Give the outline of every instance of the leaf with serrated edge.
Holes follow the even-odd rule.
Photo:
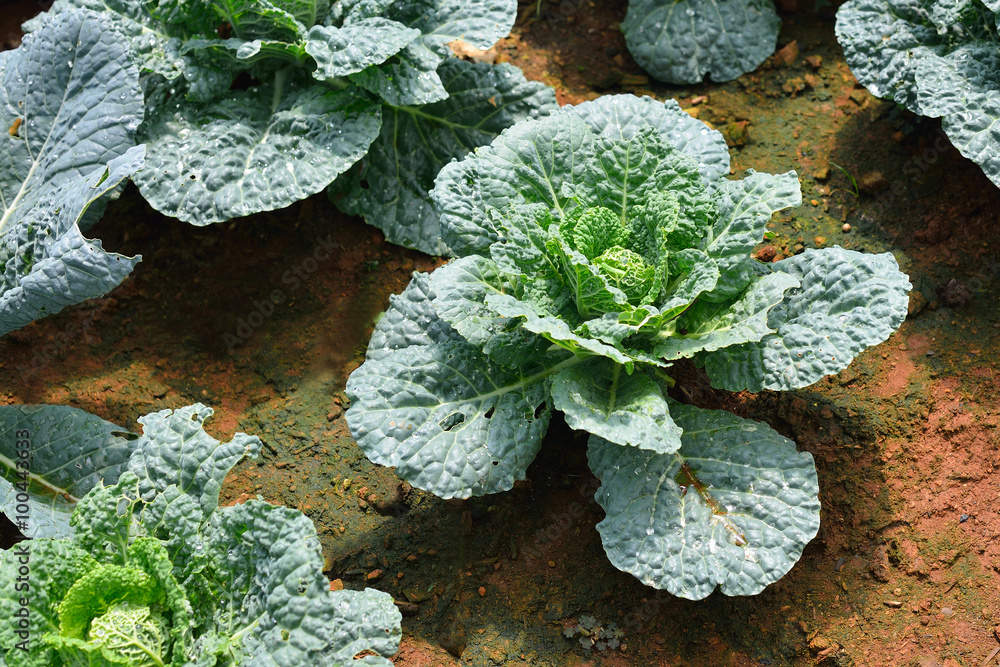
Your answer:
[[[415,272],[411,281],[401,294],[390,296],[390,305],[377,323],[367,348],[366,359],[371,360],[381,359],[398,350],[403,350],[413,346],[432,345],[455,340],[456,335],[449,323],[439,317],[432,304],[436,297],[429,285],[429,275],[421,272]]]
[[[586,431],[620,445],[627,445],[664,454],[673,453],[680,445],[680,431],[671,418],[665,398],[656,383],[640,370],[627,375],[622,365],[605,358],[598,357],[559,372],[553,377],[552,396],[555,408],[563,412],[567,423],[571,428]]]
[[[630,447],[622,447],[592,435],[588,452],[589,465],[602,484],[595,496],[607,515],[597,526],[610,562],[649,585],[689,599],[704,599],[718,586],[725,595],[753,595],[783,576],[797,561],[807,543],[816,535],[820,522],[817,475],[811,454],[796,452],[794,444],[764,424],[743,419],[724,411],[705,410],[671,402],[669,411],[682,431],[680,451],[666,455]]]
[[[380,129],[380,106],[357,95],[355,90],[330,91],[320,86],[290,85],[272,109],[273,90],[269,87],[233,92],[226,98],[206,105],[186,105],[179,109],[159,109],[142,125],[149,154],[146,166],[134,179],[144,197],[156,210],[200,226],[254,213],[282,208],[322,190],[365,154]]]
[[[630,0],[627,14],[621,26],[629,50],[638,64],[654,78],[669,83],[681,84],[700,83],[708,73],[715,82],[730,81],[754,69],[774,52],[781,23],[771,0]]]
[[[787,293],[782,304],[772,310],[767,325],[775,331],[756,342],[730,346],[704,355],[705,367],[713,386],[733,391],[788,390],[804,387],[843,369],[862,351],[885,340],[901,325],[907,314],[908,292],[912,287],[891,254],[866,254],[837,247],[809,251],[773,264],[774,270],[784,272],[800,281],[800,287]]]
[[[99,483],[115,484],[126,465],[135,444],[127,439],[131,434],[125,429],[76,408],[44,405],[0,406],[0,508],[15,525],[19,514],[28,514],[27,527],[20,530],[28,538],[69,538],[72,534],[69,521],[75,503]],[[17,484],[27,481],[30,512],[16,512]],[[29,455],[30,467],[18,469],[19,451]],[[18,470],[23,470],[27,476],[22,478]]]
[[[438,213],[430,200],[429,192],[439,171],[450,162],[491,141],[503,130],[521,120],[542,115],[557,108],[554,92],[542,84],[526,80],[520,70],[508,64],[475,64],[449,57],[437,69],[449,98],[436,103],[420,106],[384,107],[382,131],[357,169],[344,176],[346,183],[333,185],[347,190],[346,196],[335,201],[340,209],[354,215],[363,215],[368,223],[381,228],[390,242],[438,255],[448,253],[440,238]]]
[[[435,295],[433,306],[439,317],[450,323],[461,336],[474,346],[481,347],[485,345],[504,328],[505,319],[500,316],[486,304],[487,294],[502,294],[515,291],[509,277],[503,274],[492,260],[474,255],[453,260],[431,274],[429,287]]]
[[[630,138],[644,127],[654,126],[663,138],[684,154],[694,158],[698,161],[698,168],[706,185],[712,190],[718,181],[729,174],[730,168],[729,152],[723,135],[682,110],[676,100],[669,99],[662,103],[647,96],[639,98],[633,95],[606,95],[570,108],[570,112],[584,120],[597,132],[611,139],[621,140]]]

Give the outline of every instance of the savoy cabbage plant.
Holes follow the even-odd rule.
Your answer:
[[[107,200],[125,180],[143,166],[144,147],[135,145],[134,136],[143,114],[138,71],[129,61],[127,40],[115,31],[108,17],[89,11],[74,11],[53,18],[15,50],[0,52],[0,123],[8,131],[0,145],[0,336],[69,306],[107,293],[123,281],[141,258],[106,252],[99,241],[85,238],[84,233],[101,215]]]
[[[694,358],[715,387],[735,391],[800,389],[842,369],[865,348],[885,340],[905,319],[909,283],[891,254],[863,254],[838,247],[814,250],[768,265],[750,256],[773,212],[801,203],[796,172],[776,175],[748,171],[742,180],[728,180],[729,156],[722,135],[684,113],[675,102],[615,95],[562,110],[546,118],[517,124],[489,145],[442,170],[432,194],[441,212],[443,238],[458,257],[429,275],[418,273],[377,324],[364,363],[349,377],[347,422],[358,443],[374,462],[393,467],[409,483],[449,499],[509,490],[535,458],[553,410],[560,410],[571,427],[590,432],[588,460],[601,485],[595,497],[607,513],[598,529],[611,562],[648,584],[687,598],[702,599],[717,587],[729,595],[755,594],[789,570],[819,528],[818,483],[812,458],[765,424],[679,402],[668,395],[670,365],[680,358]]]
[[[335,189],[340,207],[384,229],[388,240],[436,254],[440,249],[436,215],[427,194],[441,165],[490,140],[507,126],[555,107],[554,93],[543,85],[530,82],[512,65],[472,64],[452,57],[448,44],[458,39],[485,50],[510,32],[516,13],[515,0],[55,0],[50,15],[85,8],[100,12],[129,40],[131,57],[139,68],[146,107],[139,134],[147,149],[146,166],[133,177],[142,194],[156,210],[199,226],[283,207],[323,190],[357,164]],[[44,15],[25,23],[27,32],[44,25]]]
[[[772,0],[631,0],[622,27],[628,49],[639,65],[657,80],[677,84],[700,83],[708,73],[715,82],[729,81],[753,70],[774,52],[781,24]]]
[[[120,665],[130,667],[221,667],[225,665],[299,667],[305,665],[381,665],[387,667],[399,644],[401,616],[389,595],[378,591],[330,591],[313,522],[297,510],[255,500],[229,507],[219,507],[219,493],[226,474],[243,458],[258,456],[261,440],[239,433],[229,443],[218,443],[201,428],[213,410],[199,404],[173,411],[165,410],[139,418],[144,434],[129,444],[127,462],[122,467],[118,453],[80,474],[85,478],[97,470],[118,480],[108,485],[99,480],[74,506],[68,534],[22,542],[0,554],[0,614],[9,621],[0,625],[0,663],[15,667],[54,667],[76,665]],[[0,426],[29,434],[34,448],[54,440],[68,449],[87,450],[110,434],[108,424],[56,406],[17,406],[0,411]],[[25,562],[30,563],[27,590],[23,587]],[[33,507],[27,520],[36,520]]]
[[[1000,35],[996,26],[1000,0],[849,0],[837,12],[836,35],[854,75],[875,96],[891,99],[920,115],[942,119],[942,126],[952,144],[966,157],[977,163],[994,184],[1000,186],[1000,137],[995,129],[1000,117]]]

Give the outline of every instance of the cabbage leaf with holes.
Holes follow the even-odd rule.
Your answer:
[[[994,0],[851,0],[840,7],[837,14],[836,35],[854,75],[874,95],[892,100],[919,115],[942,119],[942,126],[952,144],[966,157],[976,162],[994,184],[1000,186],[1000,133],[996,130],[1000,117],[1000,34],[996,28],[1000,4]]]
[[[708,75],[716,82],[730,81],[753,70],[774,52],[781,24],[772,0],[630,0],[626,16],[621,26],[630,52],[640,66],[657,80],[677,84],[699,83]]]
[[[0,123],[6,131],[0,142],[0,337],[31,322],[112,290],[128,276],[140,258],[105,252],[99,239],[87,239],[83,232],[100,217],[107,200],[127,178],[143,166],[144,148],[135,146],[134,135],[144,113],[137,69],[129,63],[128,44],[105,15],[86,10],[76,10],[51,18],[36,33],[26,36],[20,48],[0,53]]]
[[[219,507],[219,494],[224,478],[240,460],[259,455],[261,440],[238,432],[230,442],[220,443],[206,434],[202,426],[213,410],[197,404],[177,410],[164,410],[138,419],[144,428],[110,486],[99,479],[73,507],[70,534],[18,543],[0,554],[0,612],[8,619],[26,617],[27,631],[10,622],[0,626],[0,661],[9,666],[120,665],[131,667],[191,667],[317,665],[392,665],[388,658],[398,650],[401,616],[388,595],[378,591],[331,591],[324,575],[320,545],[313,523],[300,511],[255,500],[229,507]],[[31,431],[36,442],[51,441],[78,452],[116,427],[76,411],[51,405],[0,411],[2,426]],[[30,561],[31,591],[26,607],[16,583],[25,558]],[[108,468],[96,464],[79,475],[83,483]]]
[[[811,251],[768,265],[751,257],[773,213],[801,203],[796,172],[776,175],[748,171],[743,179],[729,180],[729,156],[721,135],[683,112],[676,103],[624,95],[605,97],[509,127],[494,142],[441,169],[432,194],[439,209],[442,239],[457,257],[429,275],[418,273],[377,324],[364,363],[349,377],[347,421],[354,437],[373,462],[392,467],[409,483],[449,499],[510,490],[536,456],[554,409],[562,412],[570,427],[591,433],[588,460],[602,484],[595,497],[608,514],[598,527],[611,562],[648,584],[687,598],[701,599],[717,588],[730,595],[755,594],[788,572],[819,527],[818,481],[811,456],[766,426],[728,413],[681,404],[671,394],[670,366],[678,359],[693,358],[715,387],[737,391],[800,389],[841,370],[864,349],[885,340],[904,321],[910,284],[891,254],[869,255],[837,247]]]
[[[511,65],[472,64],[456,60],[448,45],[457,40],[486,50],[510,32],[516,13],[516,0],[114,0],[56,0],[50,12],[57,15],[82,7],[98,10],[129,41],[131,56],[140,73],[146,111],[139,133],[147,148],[146,165],[134,178],[143,196],[158,211],[200,226],[284,207],[326,189],[344,174],[329,193],[344,210],[361,215],[384,231],[388,240],[431,253],[441,252],[436,213],[427,194],[441,165],[489,141],[515,122],[556,108],[554,93],[544,85],[528,81]],[[27,21],[26,30],[38,29],[45,19]]]

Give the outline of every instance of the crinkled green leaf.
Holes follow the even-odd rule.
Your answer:
[[[248,40],[232,37],[228,39],[188,39],[181,48],[180,53],[201,64],[197,71],[211,72],[218,81],[227,81],[224,87],[213,81],[206,86],[199,87],[195,81],[186,96],[188,102],[210,101],[219,95],[226,93],[230,87],[232,78],[238,70],[248,68],[255,63],[266,60],[279,61],[300,65],[306,60],[306,45],[301,43],[292,43],[270,40]],[[183,73],[187,79],[194,68],[190,67]],[[212,92],[202,92],[202,88]]]
[[[69,523],[74,504],[99,483],[114,484],[126,466],[135,443],[129,441],[127,430],[76,408],[44,405],[24,406],[0,406],[0,509],[17,526],[18,521],[17,496],[24,489],[16,487],[26,482],[30,508],[26,527],[19,528],[26,537],[66,538],[73,534]],[[20,452],[27,454],[29,463],[19,468]],[[19,471],[26,472],[26,477],[22,478]]]
[[[297,20],[308,28],[316,24],[326,16],[330,10],[331,0],[269,0],[272,4],[290,14]]]
[[[942,118],[942,125],[948,137],[963,155],[975,161],[995,184],[1000,185],[1000,136],[995,128],[1000,118],[1000,77],[996,74],[1000,56],[996,11],[1000,10],[1000,3],[962,0],[851,0],[838,11],[836,33],[854,75],[876,96],[890,98],[920,115]]]
[[[445,254],[446,249],[440,240],[438,214],[430,200],[429,192],[439,171],[451,161],[480,146],[487,144],[506,128],[521,120],[543,114],[557,108],[554,92],[544,85],[526,80],[520,70],[508,64],[472,64],[456,58],[448,58],[437,68],[449,97],[437,103],[422,106],[384,107],[382,131],[357,169],[344,177],[347,194],[336,202],[342,210],[355,215],[365,215],[366,221],[384,230],[388,241],[434,254]]]
[[[0,624],[0,648],[5,652],[21,652],[14,647],[25,638],[17,636],[17,625],[9,621],[18,617],[14,614],[21,609],[20,598],[27,597],[31,637],[29,644],[31,655],[39,661],[32,663],[39,666],[51,664],[51,660],[44,662],[51,654],[42,647],[41,636],[47,632],[57,632],[59,627],[58,612],[59,604],[74,582],[97,565],[91,556],[68,540],[40,539],[21,543],[0,552],[0,615],[9,622]],[[18,569],[26,565],[36,574],[30,578],[30,596],[24,596],[24,591],[16,591]],[[44,571],[39,569],[44,563]]]
[[[273,2],[266,0],[208,0],[219,20],[228,23],[232,29],[232,34],[241,39],[249,41],[258,39],[291,43],[304,41],[308,27],[299,20],[291,13],[280,7],[280,0]]]
[[[388,104],[394,106],[423,105],[441,101],[448,97],[448,93],[437,71],[438,67],[449,55],[447,47],[439,45],[429,48],[418,42],[410,42],[387,61],[376,65],[372,65],[359,72],[350,75],[350,80],[366,90],[380,97]]]
[[[84,10],[74,10],[49,18],[36,33],[28,35],[20,48],[0,54],[0,122],[9,132],[0,152],[0,335],[84,300],[103,295],[122,282],[139,259],[104,252],[99,241],[85,240],[79,227],[97,218],[103,206],[99,199],[142,165],[142,148],[134,148],[133,134],[143,115],[136,68],[129,64],[127,43],[106,17]],[[83,220],[89,206],[92,215]]]
[[[441,238],[455,255],[487,254],[490,246],[498,237],[495,223],[488,214],[489,209],[501,210],[513,203],[541,203],[554,210],[560,217],[577,206],[568,193],[575,190],[585,193],[593,187],[593,175],[589,169],[596,159],[596,136],[587,124],[563,110],[543,118],[519,123],[501,133],[489,146],[484,146],[462,160],[445,165],[440,171],[431,194],[440,214]]]
[[[318,86],[289,85],[272,110],[272,87],[231,92],[227,98],[207,105],[184,105],[181,109],[167,108],[157,109],[142,127],[149,154],[146,166],[134,179],[144,197],[157,210],[200,226],[285,206],[320,191],[364,155],[380,129],[380,110],[376,104],[356,94],[355,90],[331,91]]]
[[[602,483],[595,497],[608,515],[597,527],[610,560],[616,567],[632,574],[646,584],[689,599],[703,599],[718,587],[725,595],[753,595],[783,576],[794,564],[819,528],[818,482],[811,454],[796,452],[794,444],[764,424],[743,419],[723,411],[705,410],[671,402],[669,411],[682,431],[680,450],[670,455],[614,444],[596,436],[591,437],[588,453],[589,464]]]
[[[358,72],[372,65],[380,64],[398,52],[420,35],[419,31],[391,20],[379,17],[372,17],[339,28],[331,26],[313,26],[309,31],[305,50],[317,61],[318,69],[312,74],[318,79],[341,77]]]
[[[487,296],[487,304],[503,317],[524,318],[523,327],[529,331],[543,336],[558,346],[570,351],[577,355],[589,356],[593,355],[604,356],[626,365],[630,372],[634,361],[618,349],[581,335],[570,329],[566,321],[558,317],[541,312],[535,304],[526,300],[519,300],[507,294],[492,294]]]
[[[716,262],[705,253],[693,248],[688,248],[670,256],[672,283],[666,286],[666,301],[659,306],[660,314],[655,321],[657,326],[661,326],[666,321],[675,317],[685,310],[704,293],[709,293],[716,288],[720,273]]]
[[[787,390],[808,386],[825,376],[839,372],[860,352],[887,339],[905,319],[911,285],[891,254],[871,255],[836,247],[812,250],[774,264],[775,270],[786,273],[800,282],[799,288],[789,291],[781,304],[770,312],[768,325],[774,332],[757,341],[727,347],[704,355],[705,367],[712,385],[733,391],[770,389]]]
[[[957,12],[962,19],[959,23],[948,23],[957,13],[938,10],[939,0],[849,0],[837,11],[836,38],[843,48],[847,62],[856,78],[876,96],[891,99],[917,113],[922,113],[918,100],[917,67],[927,57],[933,55],[942,56],[979,40],[996,41],[995,29],[981,12]]]
[[[53,187],[48,183],[36,184],[43,194],[32,200],[30,208],[15,210],[0,241],[0,263],[4,268],[0,281],[0,335],[20,328],[37,319],[57,313],[64,308],[105,294],[115,288],[129,275],[142,256],[129,257],[104,251],[100,240],[84,238],[81,225],[89,207],[102,208],[100,198],[112,191],[143,166],[144,147],[129,148],[125,154],[96,169],[89,175]]]
[[[718,216],[712,229],[705,251],[719,266],[721,273],[718,285],[707,298],[716,301],[729,300],[741,294],[759,272],[750,253],[763,239],[767,224],[774,212],[801,204],[801,190],[796,172],[792,171],[779,175],[760,173],[748,170],[746,177],[738,181],[720,181],[715,200],[718,205]]]
[[[415,272],[411,281],[402,294],[390,296],[390,306],[378,321],[368,345],[365,359],[374,360],[383,358],[398,350],[403,350],[411,346],[424,346],[448,342],[455,339],[455,333],[450,324],[438,316],[433,304],[436,295],[431,291],[429,284],[429,275],[425,273]]]
[[[507,36],[513,27],[517,11],[517,0],[406,0],[392,4],[386,13],[387,17],[419,30],[423,33],[422,41],[429,44],[446,44],[456,40],[461,40],[479,49],[489,49],[500,39]]]
[[[132,56],[141,71],[156,73],[169,81],[182,80],[194,81],[199,74],[209,75],[193,61],[180,55],[183,37],[190,34],[207,36],[213,33],[218,20],[209,5],[198,0],[191,2],[178,1],[161,2],[155,7],[143,0],[55,0],[49,11],[22,24],[26,33],[39,30],[49,16],[84,8],[100,13],[114,28],[128,39]],[[157,11],[162,6],[165,12]]]
[[[582,118],[597,132],[611,139],[628,140],[648,125],[656,128],[663,138],[684,154],[697,160],[699,170],[706,185],[712,189],[718,181],[729,174],[730,166],[729,152],[724,138],[721,133],[709,127],[682,110],[676,100],[670,99],[660,102],[647,96],[639,97],[632,95],[606,95],[573,107],[568,111]]]
[[[548,243],[550,254],[559,258],[562,266],[561,274],[565,279],[568,287],[571,292],[580,317],[586,319],[602,315],[607,312],[615,312],[628,306],[628,298],[622,290],[612,284],[597,265],[590,263],[584,255],[576,251],[557,233],[553,233]]]
[[[695,159],[682,153],[668,142],[655,127],[650,126],[639,130],[626,139],[601,135],[596,140],[597,164],[591,165],[594,170],[599,164],[602,172],[594,181],[594,186],[585,193],[577,189],[579,196],[594,196],[598,205],[612,209],[624,219],[630,207],[643,205],[663,191],[669,191],[679,202],[679,216],[668,236],[668,245],[683,248],[696,246],[716,216],[715,207],[701,177]]]
[[[928,55],[917,64],[916,75],[918,92],[917,101],[922,114],[942,118],[942,126],[952,144],[966,157],[976,162],[995,185],[1000,186],[1000,46],[995,42],[975,44],[946,56]]]
[[[671,418],[665,398],[657,384],[640,370],[627,375],[622,365],[605,358],[595,358],[561,371],[552,378],[552,396],[555,408],[563,412],[567,423],[571,428],[587,431],[619,445],[625,445],[669,455],[680,447],[681,432]]]
[[[435,296],[421,273],[393,303],[376,327],[366,362],[350,376],[346,390],[352,402],[346,416],[354,438],[373,462],[396,467],[396,473],[411,483],[443,497],[466,497],[510,489],[516,479],[524,479],[524,472],[537,452],[550,417],[549,377],[561,368],[556,364],[567,361],[565,356],[555,355],[512,370],[499,365],[437,317],[432,303]]]
[[[487,294],[513,292],[517,288],[498,268],[490,259],[474,255],[455,259],[431,273],[429,286],[435,295],[433,306],[439,317],[447,322],[466,340],[473,345],[481,348],[505,329],[505,319],[497,315],[486,303]]]
[[[668,337],[656,339],[653,350],[658,357],[669,360],[692,356],[697,352],[707,352],[747,342],[758,341],[774,330],[768,324],[768,314],[781,303],[787,291],[799,286],[798,280],[790,274],[778,271],[757,277],[739,298],[726,302],[696,301],[680,318],[678,324],[679,331]]]
[[[195,531],[216,509],[222,484],[229,471],[244,457],[257,458],[261,447],[259,438],[237,432],[229,443],[220,443],[203,430],[203,423],[214,411],[199,403],[176,410],[164,410],[139,418],[143,433],[128,464],[128,470],[138,478],[136,487],[143,504],[141,520],[149,534],[163,541],[176,567],[186,574],[190,571],[192,560],[200,549],[200,539]]]
[[[496,364],[477,347],[471,345],[455,333],[450,341],[405,348],[366,362],[350,376],[346,389],[352,405],[346,416],[353,436],[372,462],[396,468],[396,474],[414,485],[444,498],[465,497],[509,490],[516,480],[524,479],[526,469],[537,453],[550,416],[549,377],[558,366],[512,370]]]
[[[781,24],[771,0],[630,0],[627,14],[621,26],[629,50],[639,65],[658,80],[674,84],[700,83],[708,73],[715,82],[728,81],[754,69],[773,53]]]
[[[365,664],[391,666],[387,658],[396,653],[401,636],[400,625],[401,616],[388,594],[370,589],[363,591],[330,591],[328,581],[322,573],[324,563],[319,539],[312,521],[297,510],[251,500],[243,504],[222,508],[214,513],[206,530],[205,555],[213,581],[223,584],[213,588],[220,612],[216,617],[217,629],[224,636],[246,631],[240,650],[240,665],[294,667],[304,665],[351,664],[355,655],[369,649],[383,658],[370,658]]]

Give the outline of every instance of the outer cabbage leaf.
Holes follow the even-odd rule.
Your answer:
[[[432,304],[434,296],[424,275],[418,273],[411,285],[394,301],[376,327],[366,362],[350,376],[346,389],[352,404],[346,415],[352,434],[371,461],[396,468],[396,473],[412,484],[446,498],[470,496],[509,490],[516,479],[524,479],[525,470],[537,453],[550,416],[549,376],[561,369],[558,363],[576,363],[555,354],[545,363],[526,364],[516,371],[500,366],[439,319]]]
[[[394,106],[428,104],[446,99],[448,93],[437,68],[450,54],[445,45],[456,40],[461,40],[481,49],[488,49],[501,38],[509,34],[516,16],[517,0],[404,0],[384,7],[384,16],[423,33],[388,62],[371,67],[361,73],[352,76],[353,80],[363,87],[382,96],[385,101]],[[367,16],[368,12],[356,12],[352,11],[352,21]],[[374,10],[383,10],[381,3],[374,3]]]
[[[544,85],[526,80],[520,70],[510,65],[472,64],[456,58],[448,58],[436,69],[449,96],[438,103],[421,106],[384,107],[382,130],[358,169],[349,173],[334,189],[347,189],[347,194],[336,202],[339,208],[352,215],[365,215],[366,221],[384,230],[388,241],[434,254],[446,254],[447,249],[440,241],[438,214],[430,200],[429,192],[439,171],[451,161],[493,140],[501,131],[519,121],[539,116],[557,108],[554,92]]]
[[[942,118],[942,124],[949,138],[962,154],[976,162],[996,185],[1000,185],[1000,138],[994,128],[1000,116],[1000,80],[995,71],[1000,58],[995,12],[1000,10],[1000,3],[962,1],[938,2],[934,0],[850,0],[838,12],[836,33],[853,73],[874,95],[892,99],[920,115]]]
[[[448,322],[440,318],[434,308],[433,302],[437,295],[429,287],[429,275],[421,272],[414,272],[412,280],[401,295],[390,295],[390,306],[383,314],[373,332],[366,353],[366,360],[375,360],[383,358],[398,350],[404,350],[411,346],[427,346],[453,341],[456,333]]]
[[[309,30],[305,51],[317,61],[318,68],[312,75],[318,79],[341,77],[361,71],[367,67],[381,63],[397,53],[420,35],[420,31],[381,17],[372,17],[339,28],[331,26],[314,26]]]
[[[438,316],[450,324],[460,336],[479,349],[490,343],[491,339],[504,333],[508,319],[500,316],[487,305],[486,299],[489,294],[503,294],[516,291],[516,286],[490,259],[475,255],[455,259],[431,273],[429,286],[435,295],[433,306]]]
[[[150,154],[146,167],[134,179],[145,199],[159,211],[200,226],[254,213],[281,208],[320,191],[363,156],[378,133],[381,121],[379,107],[353,90],[331,91],[318,86],[290,85],[272,104],[273,90],[269,87],[231,92],[227,98],[209,104],[157,109],[142,127]]]
[[[104,294],[122,282],[139,260],[105,252],[99,242],[83,238],[80,228],[98,217],[103,208],[100,198],[142,165],[142,148],[134,148],[133,134],[143,115],[136,68],[128,64],[128,46],[106,17],[80,9],[50,18],[38,32],[27,36],[21,48],[0,54],[0,121],[10,134],[0,150],[0,312],[0,336],[68,306]]]
[[[713,81],[720,82],[732,80],[754,69],[773,53],[781,24],[771,0],[630,0],[628,11],[622,26],[628,48],[639,65],[658,80],[677,84],[700,83],[709,72]]]
[[[258,437],[237,432],[229,443],[220,443],[203,431],[203,422],[213,414],[213,410],[200,403],[175,410],[164,410],[139,418],[143,433],[128,464],[128,470],[138,478],[136,487],[143,506],[141,520],[149,534],[163,540],[176,567],[187,573],[192,555],[199,550],[200,540],[193,531],[216,510],[222,484],[229,471],[244,457],[257,458],[262,445]]]
[[[811,250],[774,264],[774,268],[800,281],[800,287],[787,293],[782,303],[770,312],[767,325],[775,331],[754,342],[730,346],[704,355],[705,367],[713,386],[735,391],[768,389],[787,390],[808,386],[825,376],[839,372],[860,352],[887,339],[902,323],[906,316],[910,283],[891,254],[872,255],[835,247],[829,249]]]
[[[29,209],[15,212],[4,235],[0,239],[0,263],[5,268],[0,280],[0,335],[20,328],[37,319],[59,312],[64,308],[105,294],[115,288],[129,275],[142,256],[129,257],[104,251],[100,241],[84,238],[81,228],[88,213],[103,210],[102,197],[112,191],[143,165],[144,147],[132,147],[123,155],[110,161],[106,167],[97,169],[86,177],[80,177],[55,189],[42,185],[47,191],[38,198]]]
[[[721,272],[719,284],[706,298],[717,301],[727,300],[740,295],[759,271],[758,263],[750,257],[750,253],[763,239],[767,224],[774,212],[801,204],[801,191],[796,171],[778,175],[748,171],[746,177],[738,181],[721,181],[714,200],[718,206],[718,217],[713,225],[705,252],[718,263]]]
[[[70,518],[75,503],[99,483],[114,484],[125,469],[135,443],[129,441],[127,430],[76,408],[60,406],[0,406],[0,509],[17,526],[16,510],[18,490],[14,485],[27,481],[30,511],[27,526],[19,529],[28,538],[67,538],[71,536]],[[30,454],[26,480],[19,475],[20,450]],[[27,446],[17,447],[18,442],[27,442]]]
[[[605,358],[595,358],[561,371],[553,377],[552,392],[554,407],[564,413],[567,423],[571,428],[586,431],[619,445],[626,445],[665,454],[674,453],[681,445],[681,431],[671,418],[666,400],[659,386],[641,371],[626,375],[622,365]]]
[[[49,11],[22,24],[26,33],[40,29],[48,17],[81,8],[99,12],[114,28],[128,39],[131,53],[140,70],[160,75],[169,81],[184,80],[194,82],[201,76],[212,75],[198,66],[194,60],[180,56],[181,37],[187,34],[213,34],[217,20],[206,2],[161,2],[155,7],[143,0],[55,0]]]
[[[815,536],[820,523],[817,477],[811,454],[796,452],[794,444],[764,424],[742,419],[724,411],[705,410],[671,402],[669,411],[682,431],[680,451],[669,455],[614,444],[592,435],[588,453],[589,464],[602,483],[595,497],[608,515],[597,527],[610,560],[617,567],[634,575],[646,584],[689,599],[703,599],[718,586],[725,595],[753,595],[783,576],[797,561],[807,543]]]
[[[945,56],[928,55],[917,66],[918,105],[923,115],[941,118],[943,128],[952,144],[966,157],[976,162],[995,185],[1000,186],[1000,96],[1000,46],[992,42],[973,45]]]
[[[606,95],[575,106],[569,111],[587,122],[597,132],[610,139],[627,140],[648,126],[655,127],[663,138],[684,154],[694,158],[698,163],[698,168],[706,185],[712,190],[718,181],[729,174],[730,168],[729,152],[723,135],[682,110],[676,100],[669,99],[662,103],[647,96],[639,98],[633,95]]]
[[[356,654],[370,649],[384,658],[369,657],[362,664],[391,666],[390,658],[398,649],[401,634],[399,613],[388,594],[376,590],[331,592],[323,571],[321,546],[312,521],[297,510],[252,500],[243,504],[216,510],[205,532],[206,569],[212,576],[206,579],[217,602],[216,629],[223,637],[243,634],[240,665],[265,667],[323,664],[351,664]]]

